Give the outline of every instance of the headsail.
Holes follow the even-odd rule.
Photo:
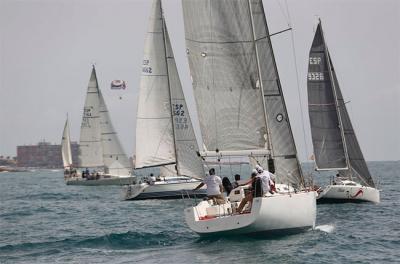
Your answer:
[[[61,144],[61,148],[63,164],[64,168],[71,168],[72,166],[72,160],[71,143],[70,139],[69,122],[68,117],[67,119],[64,127],[63,134]]]
[[[342,138],[342,132],[340,124],[339,116],[337,112],[337,105],[335,92],[331,77],[329,61],[321,25],[319,22],[310,51],[309,60],[308,79],[307,83],[308,91],[309,114],[315,158],[317,169],[336,169],[341,170],[349,168],[346,162],[346,154],[344,142]]]
[[[330,56],[328,51],[328,55],[331,65],[332,74],[337,96],[337,102],[341,117],[343,132],[345,139],[350,167],[350,171],[341,171],[340,173],[347,177],[354,178],[358,178],[361,183],[371,187],[375,187],[375,185],[364,158],[360,147],[354,130],[342,95],[337,78]]]
[[[114,176],[129,176],[131,171],[131,166],[130,162],[123,149],[118,137],[117,133],[114,128],[112,124],[106,104],[100,89],[99,90],[99,95],[100,103],[99,108],[100,120],[101,134],[103,153],[103,160],[105,168],[105,173],[110,174]]]
[[[175,163],[175,151],[171,115],[171,109],[168,84],[167,66],[166,64],[165,53],[163,31],[163,26],[160,1],[154,1],[149,22],[148,31],[146,36],[141,80],[139,92],[138,106],[136,126],[136,161],[135,168],[139,168],[165,165]]]
[[[316,160],[318,168],[331,169],[339,169],[341,175],[351,178],[358,178],[361,183],[375,188],[375,186],[358,143],[340,88],[330,55],[325,43],[321,22],[319,22],[310,53],[308,82],[309,110],[313,141]]]
[[[201,158],[197,154],[199,150],[193,127],[181,84],[178,72],[166,25],[163,18],[164,24],[165,50],[166,52],[167,64],[171,102],[171,107],[173,124],[174,140],[176,152],[176,160],[177,162],[176,167],[178,175],[181,175],[195,177],[203,177],[205,174]]]
[[[267,26],[262,0],[221,0],[217,1],[199,0],[183,0],[183,5],[187,51],[204,144],[207,150],[232,151],[269,150],[272,157],[275,161],[276,172],[281,182],[288,183],[299,186],[304,184],[297,158],[296,150],[280,85]],[[267,164],[268,157],[257,158],[261,164]]]
[[[138,110],[136,144],[136,168],[169,164],[176,163],[172,168],[176,168],[176,172],[180,175],[196,177],[201,177],[205,174],[201,160],[197,155],[198,147],[179,77],[167,29],[163,15],[160,0],[153,1],[153,8],[146,42],[145,54],[143,62],[143,70]]]
[[[80,133],[79,152],[79,167],[103,167],[103,156],[101,138],[100,124],[99,107],[99,94],[98,85],[95,68],[93,65],[93,67],[88,87],[87,92],[83,113]]]

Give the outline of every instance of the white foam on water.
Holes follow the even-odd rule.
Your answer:
[[[335,227],[333,224],[329,224],[325,225],[320,225],[315,227],[315,230],[317,230],[328,233],[332,233],[334,231]]]

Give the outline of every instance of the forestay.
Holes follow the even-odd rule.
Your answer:
[[[79,152],[79,167],[103,167],[103,156],[102,147],[100,126],[99,105],[99,95],[98,84],[96,75],[95,68],[93,67],[87,91],[85,103],[83,113],[80,133]]]
[[[114,128],[112,124],[106,104],[100,89],[99,90],[99,94],[100,104],[99,109],[100,119],[101,133],[101,137],[103,152],[103,161],[105,168],[105,173],[110,174],[114,176],[129,176],[131,171],[131,164],[123,149],[118,137],[117,133]]]
[[[70,140],[69,121],[67,117],[64,128],[63,133],[61,144],[62,157],[64,169],[72,166],[72,162],[71,145]]]
[[[217,1],[201,0],[183,0],[183,6],[187,52],[200,123],[203,140],[206,150],[232,151],[269,149],[275,161],[276,173],[279,177],[279,182],[290,183],[297,186],[304,184],[297,158],[296,150],[280,85],[262,3],[262,0],[221,0]],[[259,162],[267,161],[264,156]]]
[[[317,169],[347,169],[346,157],[346,153],[341,130],[339,116],[336,110],[337,105],[334,87],[332,82],[329,63],[324,39],[321,24],[318,24],[310,52],[309,57],[309,63],[307,87],[308,87],[308,95],[309,115],[314,149],[314,153]]]

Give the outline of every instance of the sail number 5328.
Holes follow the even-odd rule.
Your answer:
[[[309,72],[308,75],[308,80],[315,81],[323,81],[324,79],[324,74],[321,72]]]

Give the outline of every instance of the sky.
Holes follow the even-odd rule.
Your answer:
[[[0,155],[16,155],[16,145],[33,144],[43,140],[59,144],[67,112],[69,116],[72,140],[78,142],[82,111],[92,63],[96,65],[97,77],[111,115],[113,124],[128,155],[134,154],[135,134],[135,121],[144,41],[151,4],[151,0],[0,0]],[[308,55],[318,15],[322,20],[325,36],[345,100],[351,102],[346,105],[366,160],[400,160],[400,30],[400,0],[263,0],[270,33],[278,32],[291,26],[293,30],[271,37],[287,107],[300,159],[305,161],[312,153],[312,149],[307,107],[307,92],[306,83]],[[186,54],[181,0],[164,0],[163,5],[165,17],[185,94],[197,134],[200,135]],[[128,88],[123,92],[118,92],[110,89],[110,82],[115,79],[127,80]]]

